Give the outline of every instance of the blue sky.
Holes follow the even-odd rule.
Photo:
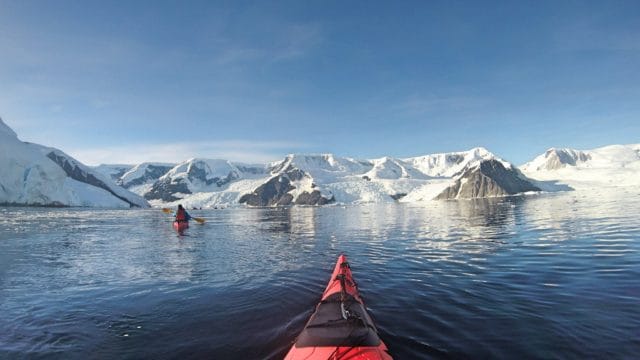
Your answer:
[[[640,143],[640,1],[604,1],[402,1],[256,1],[0,1],[0,116],[24,140],[57,147],[88,164],[154,161],[180,161],[194,156],[258,162],[278,160],[288,153],[328,153],[357,158],[402,157],[461,150],[481,146],[518,165],[553,147],[594,148],[607,144]]]

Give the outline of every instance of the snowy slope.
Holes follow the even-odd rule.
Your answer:
[[[259,178],[265,178],[267,175],[265,166],[234,163],[226,160],[193,158],[175,166],[153,183],[150,189],[143,196],[154,203],[172,203],[187,200],[195,194],[203,201],[211,203],[210,199],[216,193],[227,191],[234,192],[229,188],[233,183],[243,180]],[[223,197],[224,199],[235,198],[236,194]]]
[[[0,175],[0,203],[31,205],[64,206],[128,207],[148,207],[148,203],[142,198],[116,185],[108,176],[82,164],[60,150],[40,145],[22,142],[17,137],[16,133],[11,129],[0,119],[0,168],[4,170]]]
[[[380,159],[376,159],[372,161],[373,165],[372,169],[363,175],[371,179],[416,179],[425,180],[431,177],[430,176],[413,167],[410,163],[401,160],[388,157],[384,157]]]
[[[342,158],[331,154],[311,155],[289,155],[280,163],[272,164],[273,173],[300,170],[308,181],[304,184],[300,184],[301,188],[290,192],[295,196],[296,192],[320,191],[322,196],[337,203],[360,203],[431,200],[452,182],[452,176],[471,164],[478,164],[485,159],[494,159],[504,163],[509,169],[513,166],[482,148],[478,148],[463,152],[431,155],[403,160],[387,157],[370,160],[360,160],[349,158]]]
[[[568,185],[576,189],[592,189],[598,187],[606,187],[610,188],[634,186],[640,186],[640,144],[632,144],[628,145],[614,145],[588,150],[558,149],[550,149],[530,162],[521,166],[522,171],[528,176],[538,180],[551,181]]]
[[[135,166],[120,176],[117,181],[117,184],[133,192],[142,196],[151,189],[153,185],[159,178],[163,176],[175,166],[175,164],[163,163],[152,163],[146,162]]]
[[[433,177],[452,177],[461,171],[470,164],[476,164],[483,160],[487,160],[496,159],[501,162],[506,166],[512,166],[508,163],[482,147],[478,147],[468,151],[434,154],[404,159],[404,161],[428,176]]]
[[[108,176],[117,183],[120,178],[128,171],[133,167],[133,165],[119,164],[103,164],[96,166],[91,166],[91,168],[98,172],[99,172]]]
[[[583,164],[587,162],[591,159],[591,155],[587,152],[565,148],[551,148],[530,162],[522,166],[521,169],[525,171],[556,170],[568,166],[574,166]]]
[[[287,171],[287,169],[298,169],[312,175],[315,178],[322,181],[331,181],[353,175],[361,174],[369,170],[373,167],[373,163],[367,160],[359,160],[348,158],[338,157],[332,154],[306,155],[308,154],[291,154],[286,156],[284,160],[271,164],[271,173],[275,174]]]
[[[284,160],[272,167],[274,174],[290,171],[301,171],[305,176],[303,181],[294,182],[293,186],[300,186],[292,192],[294,194],[317,191],[326,199],[333,199],[334,202],[341,203],[390,202],[395,201],[392,196],[403,195],[417,186],[416,181],[424,180],[427,176],[405,164],[400,160],[387,157],[373,160],[361,160],[339,157],[332,154],[308,155],[291,154],[287,156]]]
[[[154,183],[152,189],[144,195],[153,205],[182,203],[188,206],[238,206],[238,201],[251,205],[265,206],[276,205],[315,205],[329,203],[347,204],[358,203],[431,200],[454,181],[453,176],[470,167],[488,159],[499,161],[511,170],[512,165],[483,148],[476,148],[463,152],[438,154],[406,159],[399,159],[388,157],[361,160],[328,154],[290,154],[280,161],[269,164],[265,167],[253,166],[250,172],[242,169],[236,164],[222,160],[193,159],[178,165]]]

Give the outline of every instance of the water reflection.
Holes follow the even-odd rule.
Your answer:
[[[383,337],[396,358],[463,358],[564,357],[568,353],[580,358],[603,354],[616,358],[633,358],[638,351],[633,332],[640,327],[638,279],[640,275],[640,219],[640,205],[633,193],[608,194],[595,191],[483,200],[349,206],[206,210],[193,215],[207,218],[205,225],[194,225],[181,237],[176,235],[167,216],[157,210],[121,211],[78,209],[2,209],[0,216],[0,358],[93,353],[106,358],[163,358],[190,357],[263,359],[281,358],[307,319],[325,284],[338,253],[346,252],[363,295]]]

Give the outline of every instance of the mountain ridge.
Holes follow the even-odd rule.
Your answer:
[[[111,207],[149,207],[148,202],[138,195],[130,192],[119,186],[109,177],[87,166],[60,150],[45,146],[21,141],[15,132],[0,119],[0,167],[3,171],[0,175],[0,203],[16,205],[47,206],[88,206]]]
[[[313,205],[427,201],[437,199],[459,199],[516,195],[533,192],[563,191],[586,187],[635,185],[640,171],[640,144],[612,145],[591,150],[577,150],[566,148],[552,148],[519,168],[481,146],[469,150],[401,158],[386,156],[373,159],[358,159],[330,154],[288,154],[281,160],[265,164],[249,164],[221,159],[192,158],[177,164],[150,162],[133,165],[112,165],[86,166],[58,149],[20,141],[16,133],[0,119],[0,147],[3,151],[0,162],[7,171],[0,179],[0,203],[33,205],[130,207],[169,206],[182,203],[189,207]]]

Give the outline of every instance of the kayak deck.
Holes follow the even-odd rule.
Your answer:
[[[302,359],[392,359],[385,344],[379,337],[373,321],[367,312],[358,291],[357,286],[352,277],[351,270],[345,255],[340,255],[328,284],[324,292],[321,300],[294,344],[285,358],[289,360]]]

